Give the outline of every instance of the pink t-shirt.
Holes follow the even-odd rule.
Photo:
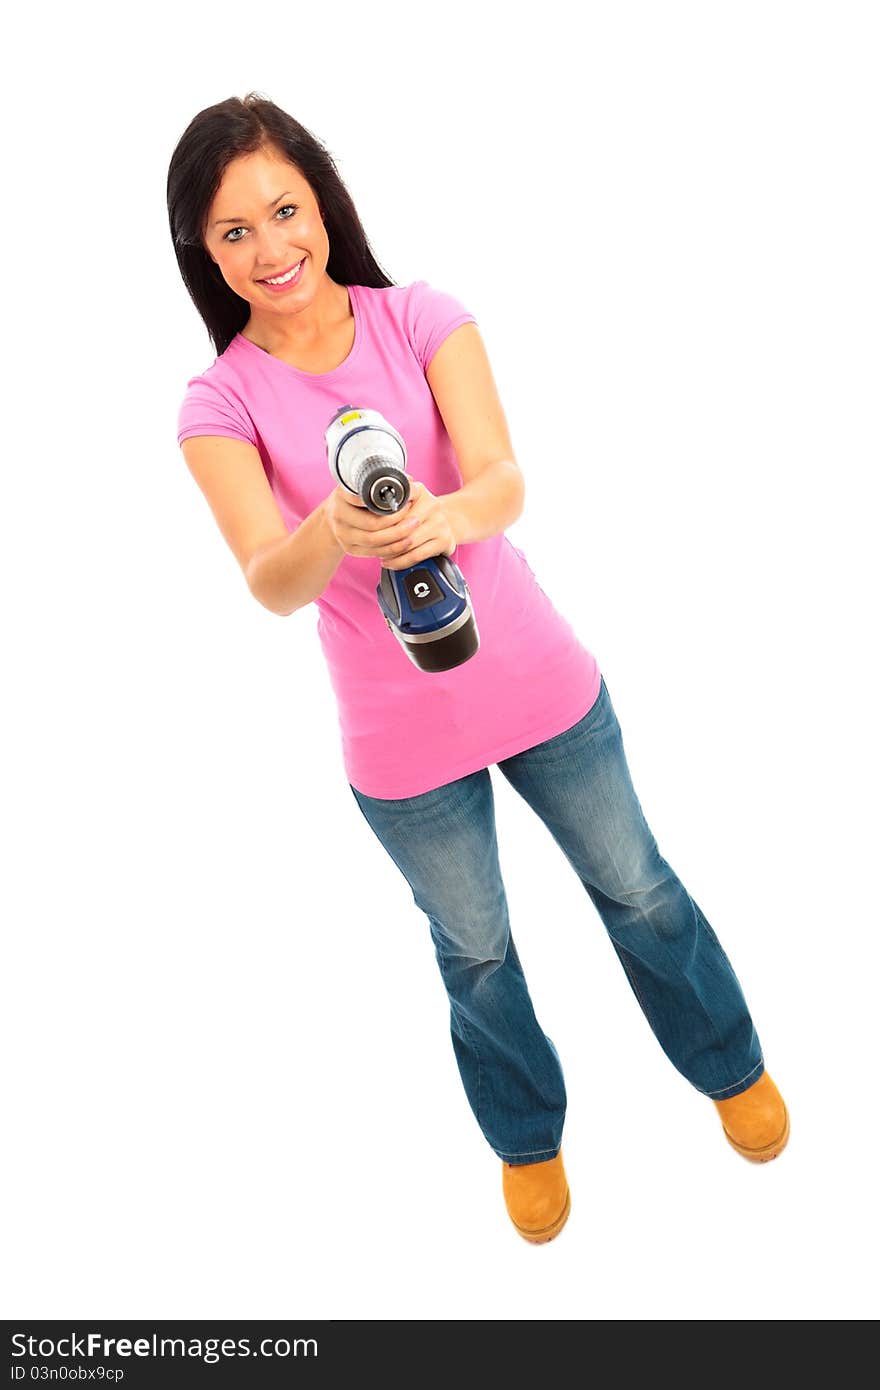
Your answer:
[[[480,639],[478,653],[453,670],[428,674],[415,666],[387,626],[376,597],[382,562],[377,558],[344,556],[329,584],[317,599],[317,627],[337,703],[344,765],[349,783],[366,795],[386,799],[415,796],[518,753],[573,726],[592,706],[601,687],[598,663],[540,587],[523,553],[502,533],[478,542],[458,545],[452,557],[467,581]],[[356,335],[349,356],[330,373],[306,373],[261,349],[238,333],[204,373],[190,379],[179,413],[178,441],[194,435],[223,435],[255,445],[286,526],[292,531],[335,488],[326,455],[325,430],[340,405],[375,409],[400,432],[407,446],[407,471],[437,496],[463,485],[452,444],[424,374],[435,351],[454,328],[476,319],[456,299],[423,281],[383,288],[348,285]]]

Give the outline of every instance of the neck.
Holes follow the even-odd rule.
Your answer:
[[[351,309],[347,287],[335,283],[325,273],[312,299],[299,308],[282,313],[273,314],[251,306],[251,313],[241,333],[269,353],[281,354],[287,350],[293,352],[315,346],[351,316]]]

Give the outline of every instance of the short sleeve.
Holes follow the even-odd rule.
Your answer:
[[[240,439],[257,447],[258,441],[254,426],[243,404],[221,390],[204,376],[198,376],[190,379],[178,414],[178,444],[188,437],[198,435],[219,435]]]
[[[432,287],[427,281],[415,281],[411,288],[408,319],[408,330],[410,342],[425,373],[433,356],[446,337],[456,328],[466,322],[476,322],[474,315],[468,311],[461,302],[450,294]]]

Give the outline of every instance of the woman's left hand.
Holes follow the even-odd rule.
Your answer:
[[[456,547],[456,540],[449,515],[444,508],[445,497],[433,495],[428,488],[416,480],[410,480],[410,519],[413,524],[411,532],[404,543],[406,548],[401,550],[396,558],[382,560],[382,567],[396,570],[409,568],[422,561],[440,554],[451,555]]]

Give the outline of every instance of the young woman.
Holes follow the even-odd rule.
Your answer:
[[[381,271],[330,154],[308,131],[270,101],[252,93],[206,108],[193,119],[174,150],[167,181],[168,220],[181,275],[214,345],[216,361],[188,382],[178,421],[181,450],[258,602],[283,616],[316,602],[319,635],[337,700],[347,780],[361,812],[412,888],[415,903],[426,915],[450,1006],[452,1044],[466,1095],[485,1138],[502,1162],[502,1189],[509,1216],[524,1239],[541,1244],[562,1230],[571,1204],[560,1144],[567,1098],[559,1056],[537,1019],[511,933],[496,840],[490,765],[496,766],[549,828],[592,899],[649,1025],[672,1064],[719,1112],[725,1136],[742,1156],[761,1163],[781,1153],[790,1132],[786,1105],[764,1066],[763,1052],[737,977],[709,922],[659,850],[634,791],[611,698],[596,661],[553,605],[504,531],[523,511],[523,483],[476,320],[458,300],[422,281],[399,287]],[[480,636],[479,652],[451,671],[427,674],[414,665],[387,628],[375,594],[382,565],[402,569],[439,554],[453,555],[468,582]],[[403,436],[418,476],[408,506],[392,518],[375,515],[329,476],[324,432],[340,405],[377,409]],[[418,738],[401,738],[417,708]]]

